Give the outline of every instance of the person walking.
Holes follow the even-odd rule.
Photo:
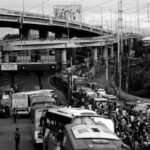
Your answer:
[[[17,112],[16,108],[14,108],[13,113],[13,120],[15,124],[16,122],[17,116]]]
[[[20,133],[19,128],[16,128],[15,135],[15,144],[16,150],[19,150],[20,137]]]

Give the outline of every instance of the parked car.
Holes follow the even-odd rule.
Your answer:
[[[96,89],[98,90],[96,91],[100,98],[101,97],[103,96],[101,95],[106,95],[106,93],[105,89],[99,88],[100,89]]]
[[[95,98],[94,100],[94,104],[96,108],[100,108],[99,107],[101,104],[106,105],[106,104],[108,100],[107,98]]]

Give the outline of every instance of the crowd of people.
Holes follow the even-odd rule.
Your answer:
[[[98,106],[95,105],[94,100],[94,99],[87,96],[86,95],[85,91],[80,90],[79,92],[73,92],[71,100],[71,106],[83,107],[89,109],[91,109],[97,112],[98,114],[106,116],[110,118],[114,121],[115,129],[115,133],[121,138],[123,142],[131,147],[131,149],[136,149],[137,146],[140,150],[146,150],[150,149],[150,106],[149,109],[148,107],[146,112],[141,111],[137,111],[133,108],[136,106],[130,105],[126,105],[125,103],[121,103],[118,101],[117,100],[115,101],[108,100],[106,103],[102,103]]]

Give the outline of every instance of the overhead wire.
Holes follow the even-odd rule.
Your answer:
[[[37,4],[29,9],[26,10],[29,11],[30,11],[34,9],[39,7],[39,5],[40,7],[42,3],[45,3],[49,2],[51,0],[45,0],[42,2],[42,1]]]
[[[102,3],[100,3],[96,5],[88,7],[85,9],[83,10],[87,10],[88,8],[88,10],[92,8],[99,7],[101,5],[103,5],[109,3],[110,1],[114,1],[112,0],[108,0]]]

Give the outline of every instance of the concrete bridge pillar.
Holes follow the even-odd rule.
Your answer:
[[[98,57],[97,58],[98,48],[96,46],[93,50],[93,57],[94,61],[97,61]]]
[[[112,43],[111,48],[111,58],[114,58],[114,48]]]
[[[4,57],[4,61],[5,63],[9,63],[9,53],[5,53]]]
[[[0,47],[0,64],[2,61],[2,51],[3,47],[1,45]]]
[[[127,47],[128,43],[128,39],[125,39],[125,44]]]
[[[58,38],[63,38],[63,33],[59,32],[56,32],[55,34],[55,38],[60,39]]]
[[[98,48],[96,46],[93,50],[93,57],[94,71],[94,78],[96,73],[98,67],[97,62],[98,64]]]
[[[40,29],[42,30],[39,30],[39,38],[42,39],[47,39],[48,37],[48,31],[44,29]]]
[[[24,40],[28,40],[30,35],[30,29],[28,28],[23,28],[19,30],[21,39]]]
[[[62,68],[62,70],[65,70],[66,69],[67,59],[67,53],[66,49],[62,49],[61,54]]]
[[[107,51],[106,50],[107,46],[105,46],[103,50],[103,58],[106,59],[107,55]]]

